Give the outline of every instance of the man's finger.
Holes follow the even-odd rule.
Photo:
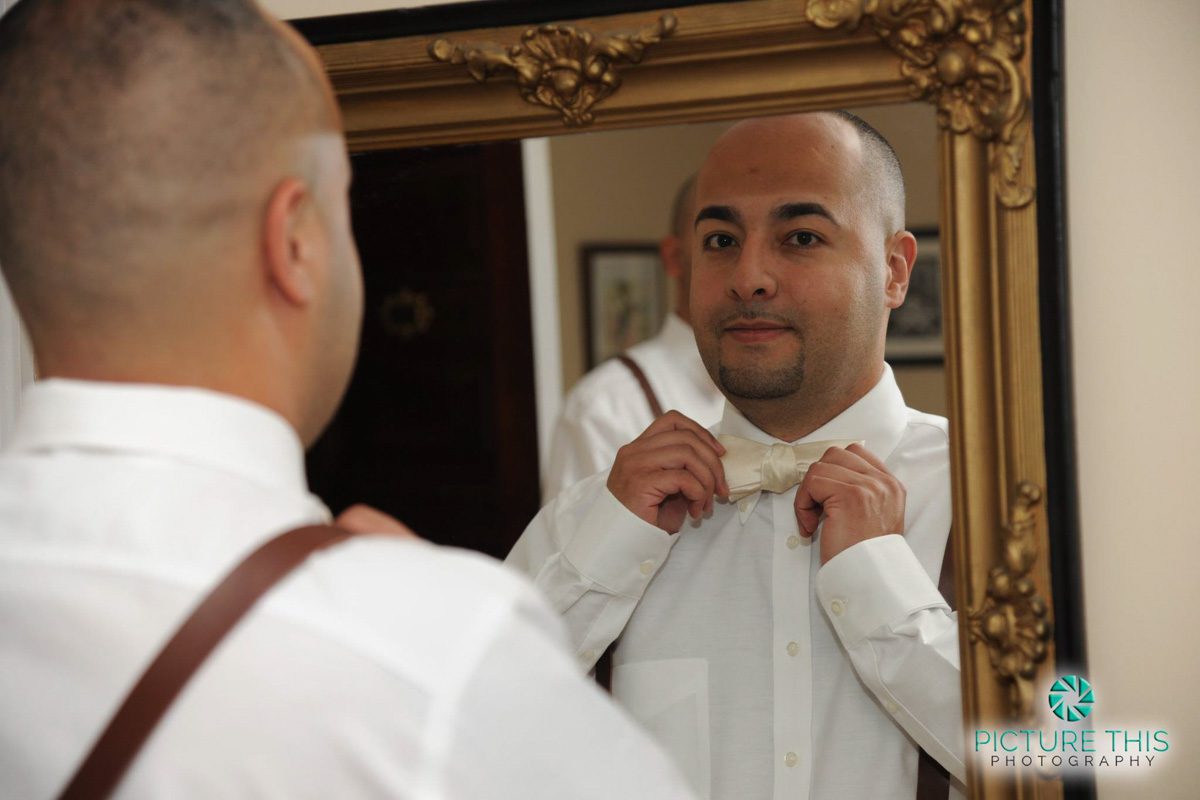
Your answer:
[[[868,452],[860,447],[856,450],[838,447],[830,447],[815,464],[822,463],[841,466],[856,472],[867,474],[872,474],[879,471],[880,467],[865,458],[860,454]]]
[[[724,466],[718,455],[702,441],[698,440],[694,433],[687,431],[667,431],[648,438],[643,443],[639,443],[639,447],[657,448],[653,451],[648,449],[644,452],[658,452],[657,449],[670,445],[679,446],[686,446],[692,449],[698,458],[706,464],[715,478],[714,493],[723,497],[727,497],[729,492],[724,473]]]
[[[674,430],[694,432],[698,436],[719,455],[724,455],[725,449],[711,432],[693,420],[677,411],[672,410],[667,412],[650,424],[638,438],[642,439],[647,437]]]
[[[873,466],[882,471],[890,473],[883,460],[881,459],[863,445],[855,443],[847,447],[846,450],[864,459]]]
[[[794,506],[801,532],[806,536],[813,536],[819,523],[824,504],[835,492],[847,490],[857,484],[839,480],[830,476],[833,465],[825,465],[825,470],[813,470],[819,465],[815,465],[808,472],[798,488]],[[847,475],[853,474],[848,470],[838,467]]]
[[[638,472],[657,470],[687,470],[702,484],[707,494],[706,501],[711,498],[718,488],[719,477],[698,451],[703,448],[703,444],[697,446],[687,442],[672,444],[639,453],[635,456],[631,464]]]
[[[682,496],[688,501],[689,515],[696,519],[702,516],[706,501],[710,500],[712,495],[700,482],[692,472],[683,469],[661,470],[649,478],[649,486],[665,498],[678,494]]]
[[[355,504],[344,510],[334,521],[336,526],[355,533],[389,533],[408,538],[420,538],[410,529],[398,520],[387,514],[364,504]]]

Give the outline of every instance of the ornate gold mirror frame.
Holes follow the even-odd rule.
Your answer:
[[[1030,0],[755,0],[574,20],[568,23],[495,28],[320,46],[339,98],[353,151],[480,141],[752,116],[802,110],[921,100],[936,103],[940,127],[942,244],[955,525],[954,530],[965,718],[1004,726],[1033,720],[1034,691],[1054,669],[1048,530],[1043,504],[1046,483],[1038,280],[1038,253],[1030,88]],[[1026,772],[1012,779],[971,769],[972,797],[1061,797],[1062,784]]]

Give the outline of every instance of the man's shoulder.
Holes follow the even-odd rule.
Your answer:
[[[645,403],[640,386],[635,375],[623,364],[613,357],[587,372],[568,393],[564,405],[564,416],[579,418],[597,412],[603,413],[627,406],[639,406]]]
[[[906,412],[906,423],[894,455],[906,461],[922,465],[925,471],[934,466],[949,470],[949,421],[944,417],[908,408]]]
[[[475,658],[514,625],[516,617],[541,623],[554,619],[528,582],[495,560],[480,553],[395,537],[364,535],[311,558],[296,575],[290,591],[271,609],[289,617],[292,613],[344,647],[354,649],[419,684],[442,684],[448,668],[463,674],[463,661]]]

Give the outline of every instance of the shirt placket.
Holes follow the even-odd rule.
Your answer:
[[[812,731],[812,703],[813,669],[809,607],[812,539],[800,536],[793,505],[795,490],[786,493],[766,495],[771,498],[774,534],[772,575],[774,696],[774,759],[775,767],[774,796],[775,800],[795,800],[809,797],[813,764]]]

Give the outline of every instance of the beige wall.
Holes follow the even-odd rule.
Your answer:
[[[1097,690],[1097,723],[1136,721],[1169,729],[1173,748],[1160,773],[1138,780],[1102,775],[1100,799],[1200,797],[1200,626],[1195,616],[1200,598],[1200,511],[1200,309],[1200,266],[1196,258],[1200,208],[1200,91],[1199,3],[1194,0],[1165,0],[1133,6],[1119,0],[1067,0],[1065,5],[1067,190],[1084,582],[1090,677]]]

